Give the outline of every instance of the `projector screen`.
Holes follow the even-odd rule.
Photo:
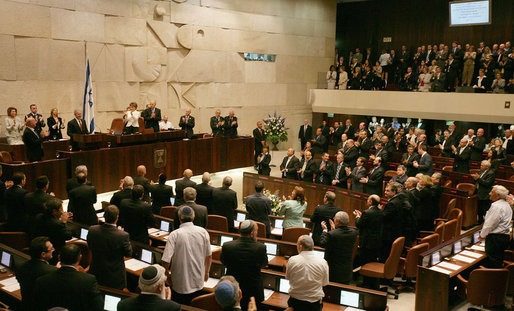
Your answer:
[[[449,3],[450,17],[450,26],[465,26],[476,25],[491,24],[491,5],[490,0],[479,0],[477,1],[455,1]]]

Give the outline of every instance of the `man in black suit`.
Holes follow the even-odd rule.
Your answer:
[[[391,182],[396,182],[402,185],[403,185],[409,176],[406,174],[407,168],[403,165],[398,165],[397,170],[397,175],[393,176],[390,181]]]
[[[248,213],[247,218],[248,219],[263,223],[266,227],[266,237],[269,238],[271,234],[271,225],[270,221],[269,216],[272,213],[271,200],[265,196],[263,194],[264,185],[262,181],[257,181],[254,186],[256,193],[252,195],[247,196],[246,203],[246,209]]]
[[[316,154],[321,154],[325,151],[325,147],[327,144],[327,137],[322,134],[322,130],[323,129],[319,128],[316,131],[316,136],[311,140],[312,146],[312,148],[311,152],[313,153],[313,157]]]
[[[464,138],[460,140],[458,147],[452,146],[454,157],[453,171],[465,173],[469,173],[469,162],[471,155],[471,151],[467,144],[468,140]]]
[[[334,130],[332,133],[332,137],[331,142],[332,140],[333,145],[338,146],[342,139],[342,135],[344,131],[343,127],[340,124],[339,122],[334,122]]]
[[[139,165],[137,168],[137,176],[134,177],[134,185],[139,185],[143,186],[145,194],[143,200],[148,203],[151,203],[150,194],[149,196],[150,190],[151,181],[145,177],[146,173],[146,167],[143,165]]]
[[[166,286],[166,271],[162,266],[155,264],[145,268],[139,277],[139,288],[141,289],[141,293],[136,297],[132,297],[121,300],[118,304],[117,309],[119,311],[138,311],[142,310],[171,311],[177,311],[181,310],[181,305],[171,300],[171,292],[170,288]]]
[[[324,198],[324,204],[316,207],[309,221],[313,224],[312,237],[316,245],[320,246],[320,240],[322,232],[322,228],[321,223],[324,222],[329,222],[327,221],[332,220],[337,212],[341,211],[341,208],[335,205],[334,204],[336,198],[336,194],[331,191],[326,191]]]
[[[31,257],[32,258],[16,268],[16,278],[20,285],[22,299],[21,303],[23,311],[31,311],[36,309],[37,304],[34,298],[35,294],[34,289],[36,280],[40,277],[56,271],[58,269],[48,263],[52,258],[54,250],[52,243],[49,241],[48,237],[41,236],[35,238],[31,241],[29,251]]]
[[[322,123],[319,128],[322,130],[322,135],[325,136],[328,140],[330,129],[327,123],[327,121],[323,120]]]
[[[202,176],[202,183],[198,184],[194,186],[197,192],[196,199],[197,204],[202,205],[207,207],[209,213],[211,212],[213,201],[212,197],[213,189],[214,189],[210,184],[211,178],[209,173],[208,172],[204,172]]]
[[[88,170],[86,166],[84,165],[80,165],[76,167],[74,172],[75,176],[67,180],[66,187],[66,191],[69,198],[69,195],[70,191],[81,185],[77,182],[77,176],[79,173],[83,173],[86,177],[87,179],[88,174]],[[92,185],[91,181],[87,181],[86,184],[88,185]]]
[[[346,167],[345,170],[347,177],[347,178],[351,178],[351,190],[354,191],[360,192],[364,192],[364,187],[363,178],[367,177],[367,172],[363,165],[366,160],[364,157],[358,157],[356,164],[356,168],[355,166],[352,170],[350,167]]]
[[[119,209],[119,225],[123,227],[125,231],[129,233],[131,240],[139,242],[148,245],[149,243],[148,227],[154,226],[155,222],[151,207],[150,205],[142,200],[144,195],[144,188],[140,185],[135,185],[132,190],[132,198],[122,200]]]
[[[44,119],[42,115],[38,113],[38,109],[37,105],[33,104],[31,104],[30,107],[29,106],[31,112],[25,116],[24,121],[26,121],[31,118],[35,120],[36,122],[36,124],[35,129],[37,133],[40,133],[42,129],[42,128],[46,126]]]
[[[369,194],[374,194],[381,195],[382,191],[384,175],[385,171],[384,167],[381,164],[381,159],[382,158],[378,157],[373,160],[373,167],[368,176],[368,177],[361,179],[367,186],[366,192]]]
[[[155,132],[159,132],[160,128],[159,127],[159,121],[161,121],[161,110],[158,108],[156,108],[156,102],[155,100],[151,100],[148,105],[148,108],[146,109],[141,113],[141,117],[144,119],[145,123],[145,127],[146,129],[153,128]]]
[[[188,169],[185,169],[183,173],[183,178],[175,182],[175,191],[176,195],[175,202],[175,206],[180,206],[185,202],[183,192],[185,188],[190,187],[194,187],[196,186],[196,182],[192,181],[191,178],[193,174],[192,170]]]
[[[403,232],[403,211],[402,207],[404,198],[399,195],[399,190],[396,183],[392,183],[386,185],[385,192],[385,196],[388,200],[385,206],[381,204],[377,205],[382,209],[383,215],[383,225],[382,246],[383,244],[382,253],[382,257],[383,263],[388,258],[392,245],[396,238],[402,236]]]
[[[452,153],[452,147],[454,142],[450,136],[450,132],[449,130],[445,130],[443,133],[443,139],[442,143],[437,146],[441,149],[441,156],[446,157],[451,157]]]
[[[26,127],[23,133],[22,139],[25,145],[26,156],[27,156],[29,162],[41,161],[44,154],[42,146],[42,142],[43,142],[48,133],[43,131],[37,132],[36,129],[36,120],[30,117],[27,121]]]
[[[289,148],[287,151],[287,155],[283,160],[280,166],[280,169],[282,173],[282,178],[295,179],[297,179],[297,173],[299,165],[300,164],[298,159],[294,154],[295,152],[293,148]]]
[[[69,310],[86,311],[99,311],[103,310],[103,300],[95,276],[90,274],[78,271],[80,261],[82,257],[80,248],[74,244],[68,244],[64,246],[60,255],[61,268],[53,272],[43,276],[36,280],[35,292],[36,294],[35,301],[37,301],[37,310],[47,310],[56,307],[65,308]]]
[[[417,168],[419,173],[423,173],[422,174],[431,176],[433,172],[433,162],[432,157],[428,154],[426,145],[422,145],[418,150],[418,154],[420,155],[419,161],[414,161],[413,164],[414,168]]]
[[[134,182],[132,177],[128,176],[125,176],[121,181],[120,189],[121,187],[122,189],[114,193],[112,197],[111,196],[110,204],[113,205],[117,206],[119,208],[120,204],[123,199],[127,199],[131,198],[132,194],[132,189],[134,185]]]
[[[359,156],[367,159],[369,156],[369,151],[373,144],[371,140],[371,139],[368,138],[368,133],[366,130],[362,130],[359,132],[359,136],[357,142],[355,142],[355,146],[358,148],[359,152]]]
[[[191,110],[189,108],[185,110],[185,115],[181,116],[179,121],[179,125],[185,132],[187,138],[191,139],[194,136],[195,119],[191,114]]]
[[[350,119],[347,119],[345,122],[345,126],[343,128],[343,133],[345,134],[350,138],[354,137],[354,133],[355,133],[353,126]]]
[[[46,211],[45,203],[50,199],[54,197],[47,193],[49,185],[48,177],[43,175],[36,179],[36,186],[37,190],[33,192],[26,194],[24,198],[24,206],[25,206],[28,218],[28,223],[32,224],[35,219],[36,215],[37,215]],[[29,227],[28,230],[30,232],[34,232],[30,230],[34,228]]]
[[[237,132],[238,124],[237,117],[234,116],[234,112],[232,109],[230,112],[229,110],[229,114],[225,119],[225,136],[229,137],[230,138],[234,138],[238,136]]]
[[[82,118],[82,112],[79,110],[74,110],[74,114],[75,118],[74,118],[68,122],[67,127],[67,135],[69,136],[70,140],[70,144],[72,148],[72,151],[76,151],[80,150],[78,143],[74,141],[73,135],[76,134],[88,134],[89,132],[86,123]]]
[[[258,166],[257,165],[258,174],[261,175],[265,175],[270,176],[271,171],[270,164],[271,160],[271,156],[269,153],[269,148],[268,146],[264,146],[261,154],[257,156],[257,160]]]
[[[442,72],[442,68],[438,67],[436,67],[436,71],[430,80],[432,84],[431,87],[431,91],[434,92],[443,92],[445,91],[446,83],[446,74]]]
[[[262,121],[258,121],[257,123],[257,127],[253,131],[254,143],[255,147],[254,164],[254,168],[258,169],[257,168],[258,164],[257,157],[262,153],[262,149],[265,145],[266,136],[263,129],[263,125]]]
[[[210,126],[212,131],[212,135],[216,137],[217,136],[222,136],[224,135],[224,131],[225,119],[221,116],[221,112],[218,108],[215,113],[215,116],[211,117],[210,120]]]
[[[514,139],[512,131],[510,129],[506,129],[504,138],[502,139],[503,141],[504,142],[502,146],[505,151],[507,155],[514,155]]]
[[[356,217],[354,222],[359,230],[359,236],[360,264],[364,265],[364,264],[377,261],[381,254],[382,233],[383,225],[383,214],[378,205],[380,202],[380,197],[376,195],[370,195],[367,200],[367,209],[361,212],[360,210],[354,210],[353,213]]]
[[[312,182],[310,183],[314,182],[314,174],[316,173],[317,169],[317,163],[312,159],[312,155],[310,151],[305,151],[304,156],[298,167],[299,168],[298,173],[299,179],[303,181]]]
[[[213,189],[213,204],[212,213],[216,215],[224,216],[227,218],[228,226],[230,232],[235,232],[234,227],[234,221],[235,211],[238,206],[237,197],[237,193],[229,188],[232,184],[232,178],[229,176],[225,176],[223,180],[222,187]]]
[[[20,172],[15,172],[12,178],[13,186],[6,190],[4,196],[4,201],[6,209],[7,215],[7,225],[8,231],[14,232],[25,231],[27,223],[27,215],[26,208],[24,202],[24,198],[28,191],[22,188],[25,186],[26,179],[25,174]]]
[[[68,210],[73,213],[74,222],[75,221],[81,224],[88,225],[93,225],[98,223],[98,218],[95,210],[94,205],[97,201],[97,197],[96,188],[92,186],[86,184],[87,178],[82,172],[77,175],[77,180],[80,186],[70,191],[69,196],[69,201]]]
[[[346,145],[346,149],[343,154],[344,156],[344,162],[345,166],[347,166],[351,168],[355,167],[357,158],[359,157],[359,151],[355,145],[354,140],[349,138]]]
[[[89,273],[96,276],[99,285],[107,286],[116,289],[123,290],[126,286],[126,274],[125,270],[124,257],[132,257],[132,247],[130,241],[129,234],[123,231],[123,229],[116,227],[120,210],[114,205],[110,205],[104,210],[105,224],[90,226],[87,238],[88,247],[92,254],[92,258]]]
[[[193,222],[194,225],[202,227],[206,229],[208,222],[208,210],[206,206],[200,205],[195,203],[197,193],[194,187],[188,187],[183,190],[184,196],[184,203],[182,206],[186,205],[192,208],[194,211],[195,216]],[[180,228],[180,222],[179,218],[178,213],[179,208],[177,208],[175,213],[174,224],[174,228]]]
[[[251,297],[255,297],[255,301],[259,310],[262,308],[261,303],[264,299],[263,281],[261,275],[261,269],[268,265],[268,258],[266,254],[266,246],[257,241],[258,226],[251,220],[246,220],[240,224],[241,237],[233,241],[227,242],[223,244],[220,259],[227,269],[226,275],[233,275],[239,283],[242,291],[242,295],[241,304],[242,310],[246,310]]]
[[[486,141],[485,137],[484,136],[484,129],[480,127],[477,131],[477,134],[468,144],[471,149],[471,155],[470,159],[473,161],[481,161],[482,159],[482,154],[485,147]]]
[[[321,184],[329,185],[332,183],[335,172],[334,164],[329,160],[329,154],[327,153],[323,153],[322,158],[317,167],[315,182]]]
[[[303,150],[305,147],[306,142],[311,140],[312,138],[312,127],[308,124],[308,120],[306,119],[305,118],[304,123],[299,129],[298,138],[301,144],[301,149]]]
[[[375,147],[376,151],[375,154],[370,155],[369,159],[372,160],[376,159],[375,158],[379,157],[381,158],[381,162],[384,167],[389,160],[389,154],[386,148],[387,147],[385,143],[381,141],[379,141],[375,143]],[[386,138],[388,137],[384,135],[383,138],[386,137]]]
[[[337,162],[335,165],[334,170],[333,181],[332,179],[331,185],[343,188],[347,188],[347,177],[345,167],[349,167],[344,163],[344,158],[343,154],[339,153],[338,153],[336,158]]]
[[[171,205],[170,198],[174,196],[173,191],[173,187],[165,184],[167,179],[166,175],[162,172],[158,177],[158,183],[156,184],[150,185],[150,190],[152,201],[152,210],[154,214],[160,215],[161,206],[162,207]]]
[[[479,225],[484,222],[484,217],[489,208],[491,204],[489,194],[491,191],[495,181],[495,171],[491,168],[491,164],[488,160],[481,161],[480,171],[479,173],[471,174],[471,175],[475,181],[476,186],[475,189],[475,193],[477,194],[478,220]]]
[[[325,220],[321,224],[323,231],[320,238],[320,246],[325,247],[325,259],[328,263],[329,267],[329,280],[332,282],[336,282],[348,285],[352,278],[353,262],[353,251],[357,236],[357,230],[348,227],[349,221],[349,217],[347,213],[343,211],[339,211],[334,215],[334,220],[330,219],[328,225]],[[330,224],[330,230],[328,227]]]

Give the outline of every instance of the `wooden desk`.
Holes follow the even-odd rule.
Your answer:
[[[172,130],[168,131],[164,131],[153,133],[138,133],[127,135],[122,135],[104,134],[104,140],[107,144],[110,142],[112,147],[119,146],[139,144],[143,144],[152,143],[159,141],[179,140],[185,137],[185,132],[182,130]]]
[[[50,141],[45,141],[42,145],[44,153],[42,160],[46,160],[57,159],[57,150],[69,150],[69,146],[70,144],[69,139],[60,139],[62,140]],[[5,151],[10,152],[13,160],[18,161],[28,162],[28,158],[27,158],[24,144],[18,145],[11,145],[4,143],[0,143],[0,151]]]
[[[96,133],[92,134],[73,134],[73,137],[74,141],[78,143],[81,150],[94,150],[99,148],[103,146],[104,144],[104,135],[100,133]]]

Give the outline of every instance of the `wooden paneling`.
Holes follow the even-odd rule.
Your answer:
[[[47,141],[42,143],[44,154],[42,160],[47,160],[56,159],[57,154],[57,150],[68,150],[70,144],[68,139],[62,139],[64,140],[51,141]],[[0,143],[0,151],[6,151],[10,152],[12,157],[14,161],[28,161],[26,156],[25,145],[11,145],[4,143]]]

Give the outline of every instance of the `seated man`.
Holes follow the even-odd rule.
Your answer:
[[[397,175],[393,176],[390,181],[391,182],[397,182],[403,185],[407,179],[408,177],[406,173],[407,170],[405,166],[403,165],[399,165],[397,168]]]

